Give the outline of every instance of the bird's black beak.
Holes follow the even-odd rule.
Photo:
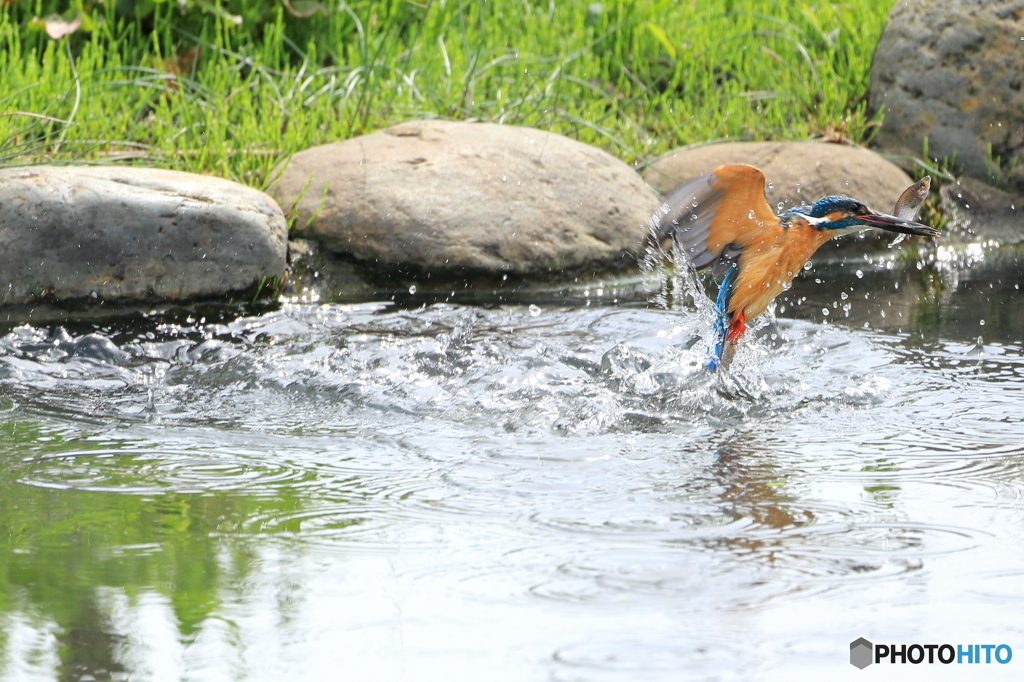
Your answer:
[[[925,225],[886,214],[873,211],[869,214],[856,216],[865,226],[881,228],[889,231],[903,234],[936,237],[940,232],[934,228]]]

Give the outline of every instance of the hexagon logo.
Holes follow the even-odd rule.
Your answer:
[[[863,670],[873,662],[873,643],[862,637],[850,643],[850,663],[859,669]]]

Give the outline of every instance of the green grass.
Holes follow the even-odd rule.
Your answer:
[[[834,130],[858,142],[873,130],[865,110],[870,61],[893,0],[862,0],[811,4],[782,0],[648,0],[595,4],[528,0],[362,1],[335,5],[326,18],[296,19],[266,0],[233,0],[226,8],[245,19],[240,27],[209,11],[179,15],[176,2],[157,3],[144,21],[115,13],[113,1],[89,10],[96,26],[57,42],[30,26],[30,20],[56,8],[19,0],[0,11],[0,164],[119,160],[219,175],[264,188],[276,163],[299,149],[370,132],[404,120],[425,117],[483,120],[538,127],[602,147],[629,163],[642,164],[678,146],[723,139],[804,139]]]

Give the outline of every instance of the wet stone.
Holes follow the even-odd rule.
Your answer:
[[[1007,181],[1016,191],[1024,192],[1024,85],[1024,0],[907,0],[896,3],[877,48],[872,67],[869,93],[871,110],[885,110],[884,122],[873,143],[887,153],[920,156],[927,138],[928,154],[935,160],[955,156],[956,165],[969,176],[986,182],[991,176]]]
[[[968,177],[962,177],[955,182],[942,187],[941,194],[945,206],[952,209],[955,221],[966,233],[967,241],[995,242],[1004,247],[1024,243],[1024,195],[1008,193]]]
[[[262,192],[222,179],[160,169],[40,166],[0,170],[0,306],[75,301],[123,302],[173,300],[227,296],[283,276],[285,268],[287,224],[275,201]]]
[[[482,123],[414,121],[339,143],[312,148],[294,155],[272,192],[287,212],[294,210],[303,237],[318,239],[330,250],[388,273],[413,274],[452,279],[486,277],[562,279],[630,269],[646,231],[645,223],[659,200],[630,167],[603,151],[559,135],[528,128]]]
[[[323,249],[320,243],[315,240],[305,239],[295,239],[288,242],[289,276],[283,292],[285,296],[307,301],[328,300],[364,300],[376,290],[374,286],[354,264]]]

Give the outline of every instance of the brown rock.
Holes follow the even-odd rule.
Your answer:
[[[513,274],[520,277],[586,274],[629,267],[646,231],[645,223],[659,201],[632,169],[605,152],[555,134],[515,126],[430,120],[411,122],[343,142],[308,149],[294,156],[272,191],[287,212],[295,205],[298,226],[333,251],[376,266],[385,272],[408,271],[442,277]]]
[[[656,189],[664,193],[682,182],[706,173],[723,164],[744,163],[759,167],[767,177],[766,197],[773,209],[779,211],[806,203],[811,203],[825,196],[846,194],[877,210],[891,212],[899,196],[913,182],[902,170],[873,152],[860,147],[818,142],[731,142],[684,149],[662,157],[650,166],[644,175],[645,180]]]

